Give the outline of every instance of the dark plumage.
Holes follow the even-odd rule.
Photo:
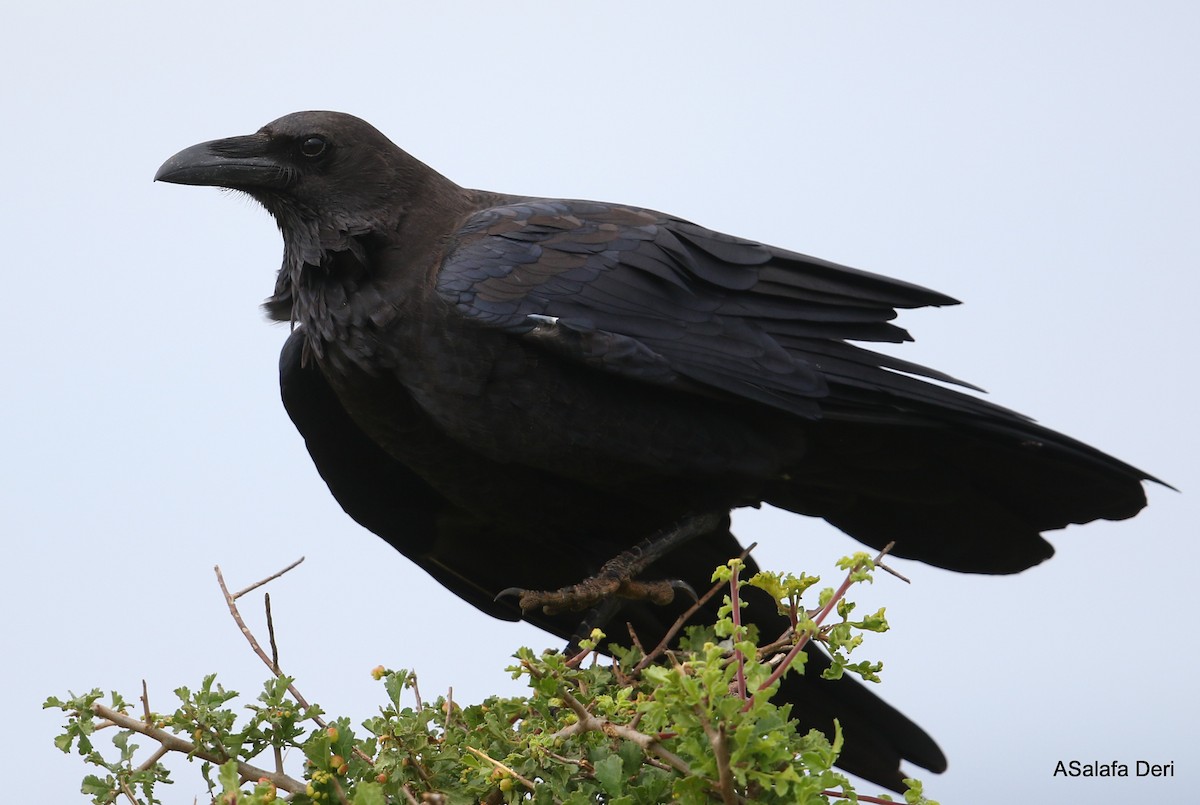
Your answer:
[[[949,376],[848,343],[910,340],[892,321],[897,309],[954,304],[955,300],[924,288],[718,233],[661,213],[617,204],[517,197],[460,188],[404,152],[362,120],[330,112],[303,112],[281,118],[252,135],[194,145],[166,161],[156,179],[244,190],[271,211],[284,235],[284,261],[267,308],[272,318],[296,325],[280,359],[282,397],[322,476],[344,509],[466,600],[497,618],[521,617],[512,602],[493,600],[503,587],[552,588],[578,582],[618,552],[690,514],[719,513],[723,525],[656,563],[651,572],[705,586],[711,569],[741,550],[727,528],[729,509],[764,502],[824,519],[873,548],[895,540],[894,554],[965,572],[1013,573],[1042,561],[1054,552],[1040,532],[1090,520],[1128,518],[1144,507],[1143,472],[1005,409],[952,389]],[[917,726],[854,682],[817,680],[811,672],[784,686],[802,721],[825,728],[838,716],[848,737],[842,767],[894,788],[901,758],[938,772],[946,766],[939,748]],[[650,644],[674,618],[678,608],[630,603],[620,612]],[[746,615],[767,631],[782,629],[770,601],[754,599]],[[528,620],[560,636],[570,635],[577,618],[531,613]]]

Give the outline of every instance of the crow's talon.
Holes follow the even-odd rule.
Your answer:
[[[693,604],[699,602],[699,596],[693,587],[685,581],[681,579],[673,579],[668,582],[673,589],[685,593],[691,600]]]
[[[514,598],[519,599],[528,591],[522,588],[514,587],[510,587],[501,591],[494,597],[493,601],[498,602],[506,598]]]

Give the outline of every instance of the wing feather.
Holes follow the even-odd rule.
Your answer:
[[[460,231],[438,275],[437,291],[461,314],[487,326],[498,327],[584,364],[646,382],[708,389],[708,393],[731,394],[811,419],[836,388],[878,392],[911,402],[967,411],[1019,416],[926,380],[968,386],[947,374],[846,343],[850,341],[902,342],[912,338],[892,322],[900,308],[954,304],[956,300],[925,288],[712,231],[685,221],[638,208],[579,201],[526,200],[477,212]]]

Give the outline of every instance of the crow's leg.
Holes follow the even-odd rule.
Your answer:
[[[547,614],[576,611],[600,607],[607,602],[616,599],[632,599],[662,605],[672,603],[676,590],[682,590],[695,599],[697,594],[685,581],[677,580],[638,581],[635,577],[656,560],[694,538],[717,527],[723,515],[705,514],[691,517],[657,533],[607,562],[596,575],[580,583],[552,591],[539,591],[509,588],[497,595],[497,599],[514,595],[523,611],[540,609]],[[614,614],[609,612],[605,620]]]
[[[594,629],[604,630],[621,609],[621,599],[614,597],[610,597],[587,612],[575,629],[563,650],[564,655],[573,656],[581,652],[581,640],[590,639]]]

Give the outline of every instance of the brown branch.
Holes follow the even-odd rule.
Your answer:
[[[138,766],[137,771],[142,772],[150,769],[170,751],[164,747],[160,746],[148,759]]]
[[[238,597],[280,576],[299,565],[305,558],[301,557],[287,567],[244,589],[236,595],[230,594],[219,565],[214,567],[215,574],[229,610],[239,629],[250,645],[255,654],[263,661],[276,677],[285,676],[277,664],[277,657],[274,661],[264,651],[242,617],[236,603]],[[311,706],[292,681],[288,686],[288,690],[300,707],[307,711]],[[370,766],[374,767],[374,760],[356,746],[354,752]],[[326,728],[327,722],[316,714],[307,716],[322,729]]]
[[[140,698],[143,705],[143,719],[148,723],[152,722],[151,712],[148,701],[148,688],[145,678],[142,681],[142,693]]]
[[[410,764],[425,785],[431,789],[433,788],[432,783],[432,779],[429,774],[422,764],[421,759],[410,750],[407,754]]]
[[[119,727],[142,734],[158,742],[164,750],[178,752],[220,765],[226,760],[172,733],[98,703],[92,706],[93,713]],[[272,772],[238,761],[238,772],[242,779],[251,780],[267,779],[279,788],[292,793],[298,793],[306,790],[306,784],[285,774]]]
[[[271,650],[271,664],[272,672],[277,675],[280,673],[279,668],[279,654],[275,634],[271,607],[269,593],[264,593],[264,603],[265,615],[268,632],[268,640]]]
[[[725,805],[737,805],[739,798],[734,787],[734,781],[730,765],[731,761],[731,755],[726,734],[723,726],[714,727],[699,706],[695,706],[694,710],[699,718],[703,729],[712,748],[718,769],[718,782],[717,789]]]
[[[717,582],[687,610],[681,614],[652,651],[644,656],[634,668],[635,673],[645,669],[666,650],[668,646],[685,624],[724,586],[724,582]],[[758,543],[753,543],[739,554],[739,559],[744,560]]]
[[[413,693],[418,712],[424,709],[423,701],[419,691],[417,676],[414,671],[408,671],[406,681],[409,682]]]
[[[492,758],[484,752],[471,746],[465,746],[464,748],[481,759],[493,765],[496,769],[500,770],[518,781],[530,791],[536,790],[536,784],[523,776],[510,767],[499,761]],[[555,802],[561,802],[556,799]]]
[[[639,638],[631,622],[626,622],[626,626],[630,637],[632,646],[641,654],[645,657],[646,651]]]
[[[741,639],[742,633],[741,628],[742,624],[739,591],[739,573],[741,565],[740,560],[732,564],[730,582],[730,588],[731,616],[734,627],[733,639],[735,646]],[[737,664],[736,677],[737,695],[744,700],[748,699],[745,672],[745,658],[740,649],[735,648],[735,659]]]
[[[284,675],[261,647],[241,616],[236,603],[236,596],[230,594],[219,566],[213,566],[218,582],[230,612],[241,632],[248,642],[255,653],[278,678]],[[310,708],[309,703],[299,692],[294,684],[289,684],[288,689],[300,706],[306,710]],[[286,569],[275,574],[262,582],[268,581],[272,578],[276,578],[300,562],[298,561]],[[323,729],[327,724],[318,716],[312,716],[313,720]],[[247,588],[238,595],[262,585],[257,583]]]
[[[807,629],[797,640],[795,645],[769,677],[758,688],[759,693],[772,685],[783,675],[799,653],[815,633]],[[861,567],[857,564],[850,568],[843,582],[813,619],[814,627],[819,628],[853,584],[853,574]],[[876,566],[894,545],[894,541],[889,543],[879,552],[874,560]],[[752,701],[747,700],[742,712],[750,708]]]
[[[895,547],[895,541],[891,541],[880,551],[875,560],[875,566],[881,569],[906,583],[911,584],[911,580],[881,561],[883,557],[889,553]]]
[[[566,661],[566,666],[573,668],[577,668],[587,656],[596,651],[595,647],[592,648],[584,649],[575,655],[569,657]]]
[[[268,634],[269,644],[271,649],[272,671],[277,677],[280,673],[278,648],[275,636],[271,606],[269,593],[264,593],[264,605]],[[283,773],[284,764],[282,748],[277,744],[272,744],[272,750],[276,771]]]
[[[256,589],[280,577],[296,567],[304,561],[306,557],[301,557],[281,570],[265,578],[250,585],[232,596],[235,600]]]
[[[683,759],[666,749],[652,736],[619,724],[595,716],[565,688],[560,688],[559,692],[564,700],[575,713],[578,719],[576,723],[568,726],[554,734],[553,738],[564,738],[588,731],[599,731],[609,736],[631,741],[640,747],[645,754],[656,756],[676,771],[686,776],[692,776],[692,769]]]
[[[758,647],[757,651],[757,655],[760,661],[765,662],[772,662],[768,658],[772,658],[772,656],[791,648],[794,634],[794,628],[788,628],[781,637],[772,642]]]
[[[333,783],[335,792],[341,805],[350,805],[346,797],[345,792],[340,782],[334,777],[332,781]]]

